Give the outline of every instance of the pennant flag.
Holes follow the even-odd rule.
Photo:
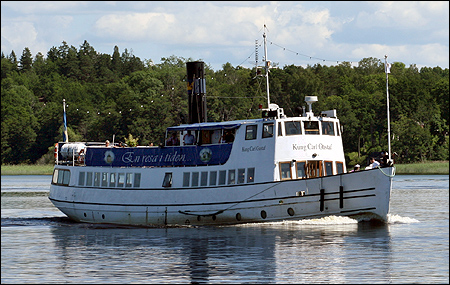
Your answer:
[[[391,65],[390,64],[386,62],[385,67],[385,71],[386,73],[390,73],[390,69]]]
[[[68,142],[67,124],[66,116],[65,103],[65,99],[63,99],[63,105],[64,109],[63,107],[64,112],[63,117],[64,124],[63,139],[64,142]]]

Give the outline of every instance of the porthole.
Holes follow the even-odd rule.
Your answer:
[[[84,217],[87,217],[86,213],[84,213]]]
[[[105,215],[103,213],[102,215],[102,219],[105,219]]]
[[[236,214],[236,219],[237,221],[241,221],[241,214],[239,213]]]
[[[264,219],[266,219],[267,215],[266,211],[262,210],[261,213],[261,217]]]
[[[290,216],[294,216],[295,213],[293,209],[292,208],[288,208],[288,210],[287,211]]]

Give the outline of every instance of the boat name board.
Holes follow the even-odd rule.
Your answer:
[[[214,165],[226,163],[231,153],[232,144],[222,144],[218,145],[198,146],[163,147],[135,148],[88,148],[86,152],[85,162],[86,166],[93,166],[126,167],[131,166],[135,167],[156,166],[183,166],[206,165]]]
[[[305,151],[310,150],[332,150],[332,144],[327,145],[320,143],[316,144],[308,143],[310,144],[301,145],[295,144],[291,145],[293,146],[293,150],[301,150]]]
[[[242,147],[242,152],[247,152],[260,151],[264,151],[266,149],[266,145],[262,146],[254,146],[246,147]]]

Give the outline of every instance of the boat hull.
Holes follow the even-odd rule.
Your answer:
[[[161,189],[113,189],[51,185],[49,198],[54,205],[71,219],[78,222],[120,224],[125,225],[149,226],[188,225],[218,225],[318,218],[326,216],[354,216],[369,213],[373,218],[383,221],[387,219],[394,166],[376,169],[316,178],[216,187]]]

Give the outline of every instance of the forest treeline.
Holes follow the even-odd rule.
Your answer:
[[[161,64],[155,64],[150,60],[142,60],[126,49],[121,53],[116,45],[111,55],[98,52],[86,40],[78,49],[64,42],[58,47],[52,47],[45,56],[41,52],[33,56],[26,47],[19,59],[13,51],[8,55],[1,54],[1,164],[42,163],[51,161],[54,144],[62,140],[63,124],[63,100],[65,98],[69,141],[103,141],[114,138],[116,142],[134,139],[140,145],[158,144],[163,141],[167,126],[182,124],[188,116],[187,99],[186,62],[197,60],[172,56],[161,59]],[[324,110],[336,109],[343,128],[343,140],[347,164],[365,163],[367,157],[371,152],[388,151],[386,93],[386,76],[383,62],[376,58],[363,58],[355,68],[347,61],[335,66],[314,65],[305,67],[291,65],[282,67],[275,65],[270,71],[270,101],[279,105],[289,117],[294,115],[296,107],[305,105],[304,96],[317,96],[319,101],[312,105],[316,114]],[[449,159],[449,68],[425,67],[419,69],[414,65],[407,67],[402,62],[394,62],[391,66],[388,82],[391,130],[391,149],[397,163]],[[205,65],[207,112],[208,121],[218,121],[261,117],[260,104],[265,108],[267,104],[265,77],[256,76],[256,70],[224,63],[221,70],[216,71]]]

